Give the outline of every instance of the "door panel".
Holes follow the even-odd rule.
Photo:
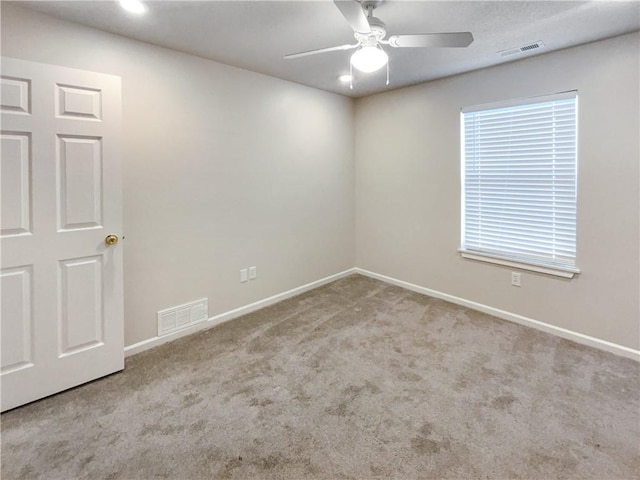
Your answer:
[[[29,80],[2,75],[1,84],[1,111],[23,114],[28,114],[31,112],[30,108],[30,100],[31,96]]]
[[[1,190],[2,194],[1,216],[2,222],[0,236],[31,234],[31,187],[32,183],[30,153],[30,137],[28,133],[6,132],[1,135],[0,155],[2,159],[0,173]]]
[[[13,372],[33,365],[32,360],[33,321],[32,312],[32,270],[31,266],[3,269],[0,278],[2,288],[1,309],[0,313],[3,319],[3,326],[1,348],[1,374]],[[5,330],[5,320],[7,326]]]
[[[66,356],[77,352],[86,350],[103,344],[104,319],[103,312],[103,281],[102,256],[88,257],[61,261],[59,281],[60,303],[59,330],[61,343],[59,353]]]
[[[112,232],[122,237],[121,187],[119,150],[120,110],[120,77],[6,58],[2,58],[1,107],[2,117],[1,250],[0,290],[2,297],[1,328],[2,358],[0,374],[2,411],[120,370],[124,367],[122,293],[122,244],[107,246],[103,239]]]
[[[76,118],[88,120],[101,120],[101,113],[102,95],[100,90],[67,85],[63,85],[57,84],[56,95],[57,99],[56,103],[57,109],[56,113],[59,118]]]
[[[102,186],[102,146],[100,137],[74,137],[58,135],[58,141],[57,176],[59,180],[58,191],[58,208],[59,230],[69,230],[102,227],[102,201],[103,197]]]

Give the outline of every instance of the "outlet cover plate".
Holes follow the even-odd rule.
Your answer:
[[[513,286],[520,287],[521,285],[521,273],[516,272],[512,272],[511,275],[511,283]]]

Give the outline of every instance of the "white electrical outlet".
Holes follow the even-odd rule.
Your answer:
[[[248,270],[246,269],[241,269],[240,272],[240,282],[243,283],[248,281]]]
[[[254,267],[249,267],[249,280],[253,280],[257,278],[257,267],[253,266]]]
[[[515,286],[520,287],[521,285],[521,273],[516,272],[512,272],[511,275],[511,280],[512,286]]]

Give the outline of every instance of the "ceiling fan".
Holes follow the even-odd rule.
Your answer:
[[[434,47],[466,47],[473,42],[473,35],[469,32],[436,33],[393,35],[386,39],[387,32],[385,24],[379,19],[373,15],[373,11],[381,4],[383,0],[333,0],[335,4],[353,30],[357,43],[319,49],[285,55],[284,59],[291,59],[335,51],[358,49],[352,55],[350,61],[350,67],[369,74],[387,65],[387,85],[389,81],[388,55],[381,45],[397,48]]]

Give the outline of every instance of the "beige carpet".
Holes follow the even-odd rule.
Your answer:
[[[91,479],[303,479],[307,478],[452,479],[632,479],[640,476],[640,364],[361,276],[351,276],[268,308],[128,359],[124,372],[2,414],[2,479]]]

